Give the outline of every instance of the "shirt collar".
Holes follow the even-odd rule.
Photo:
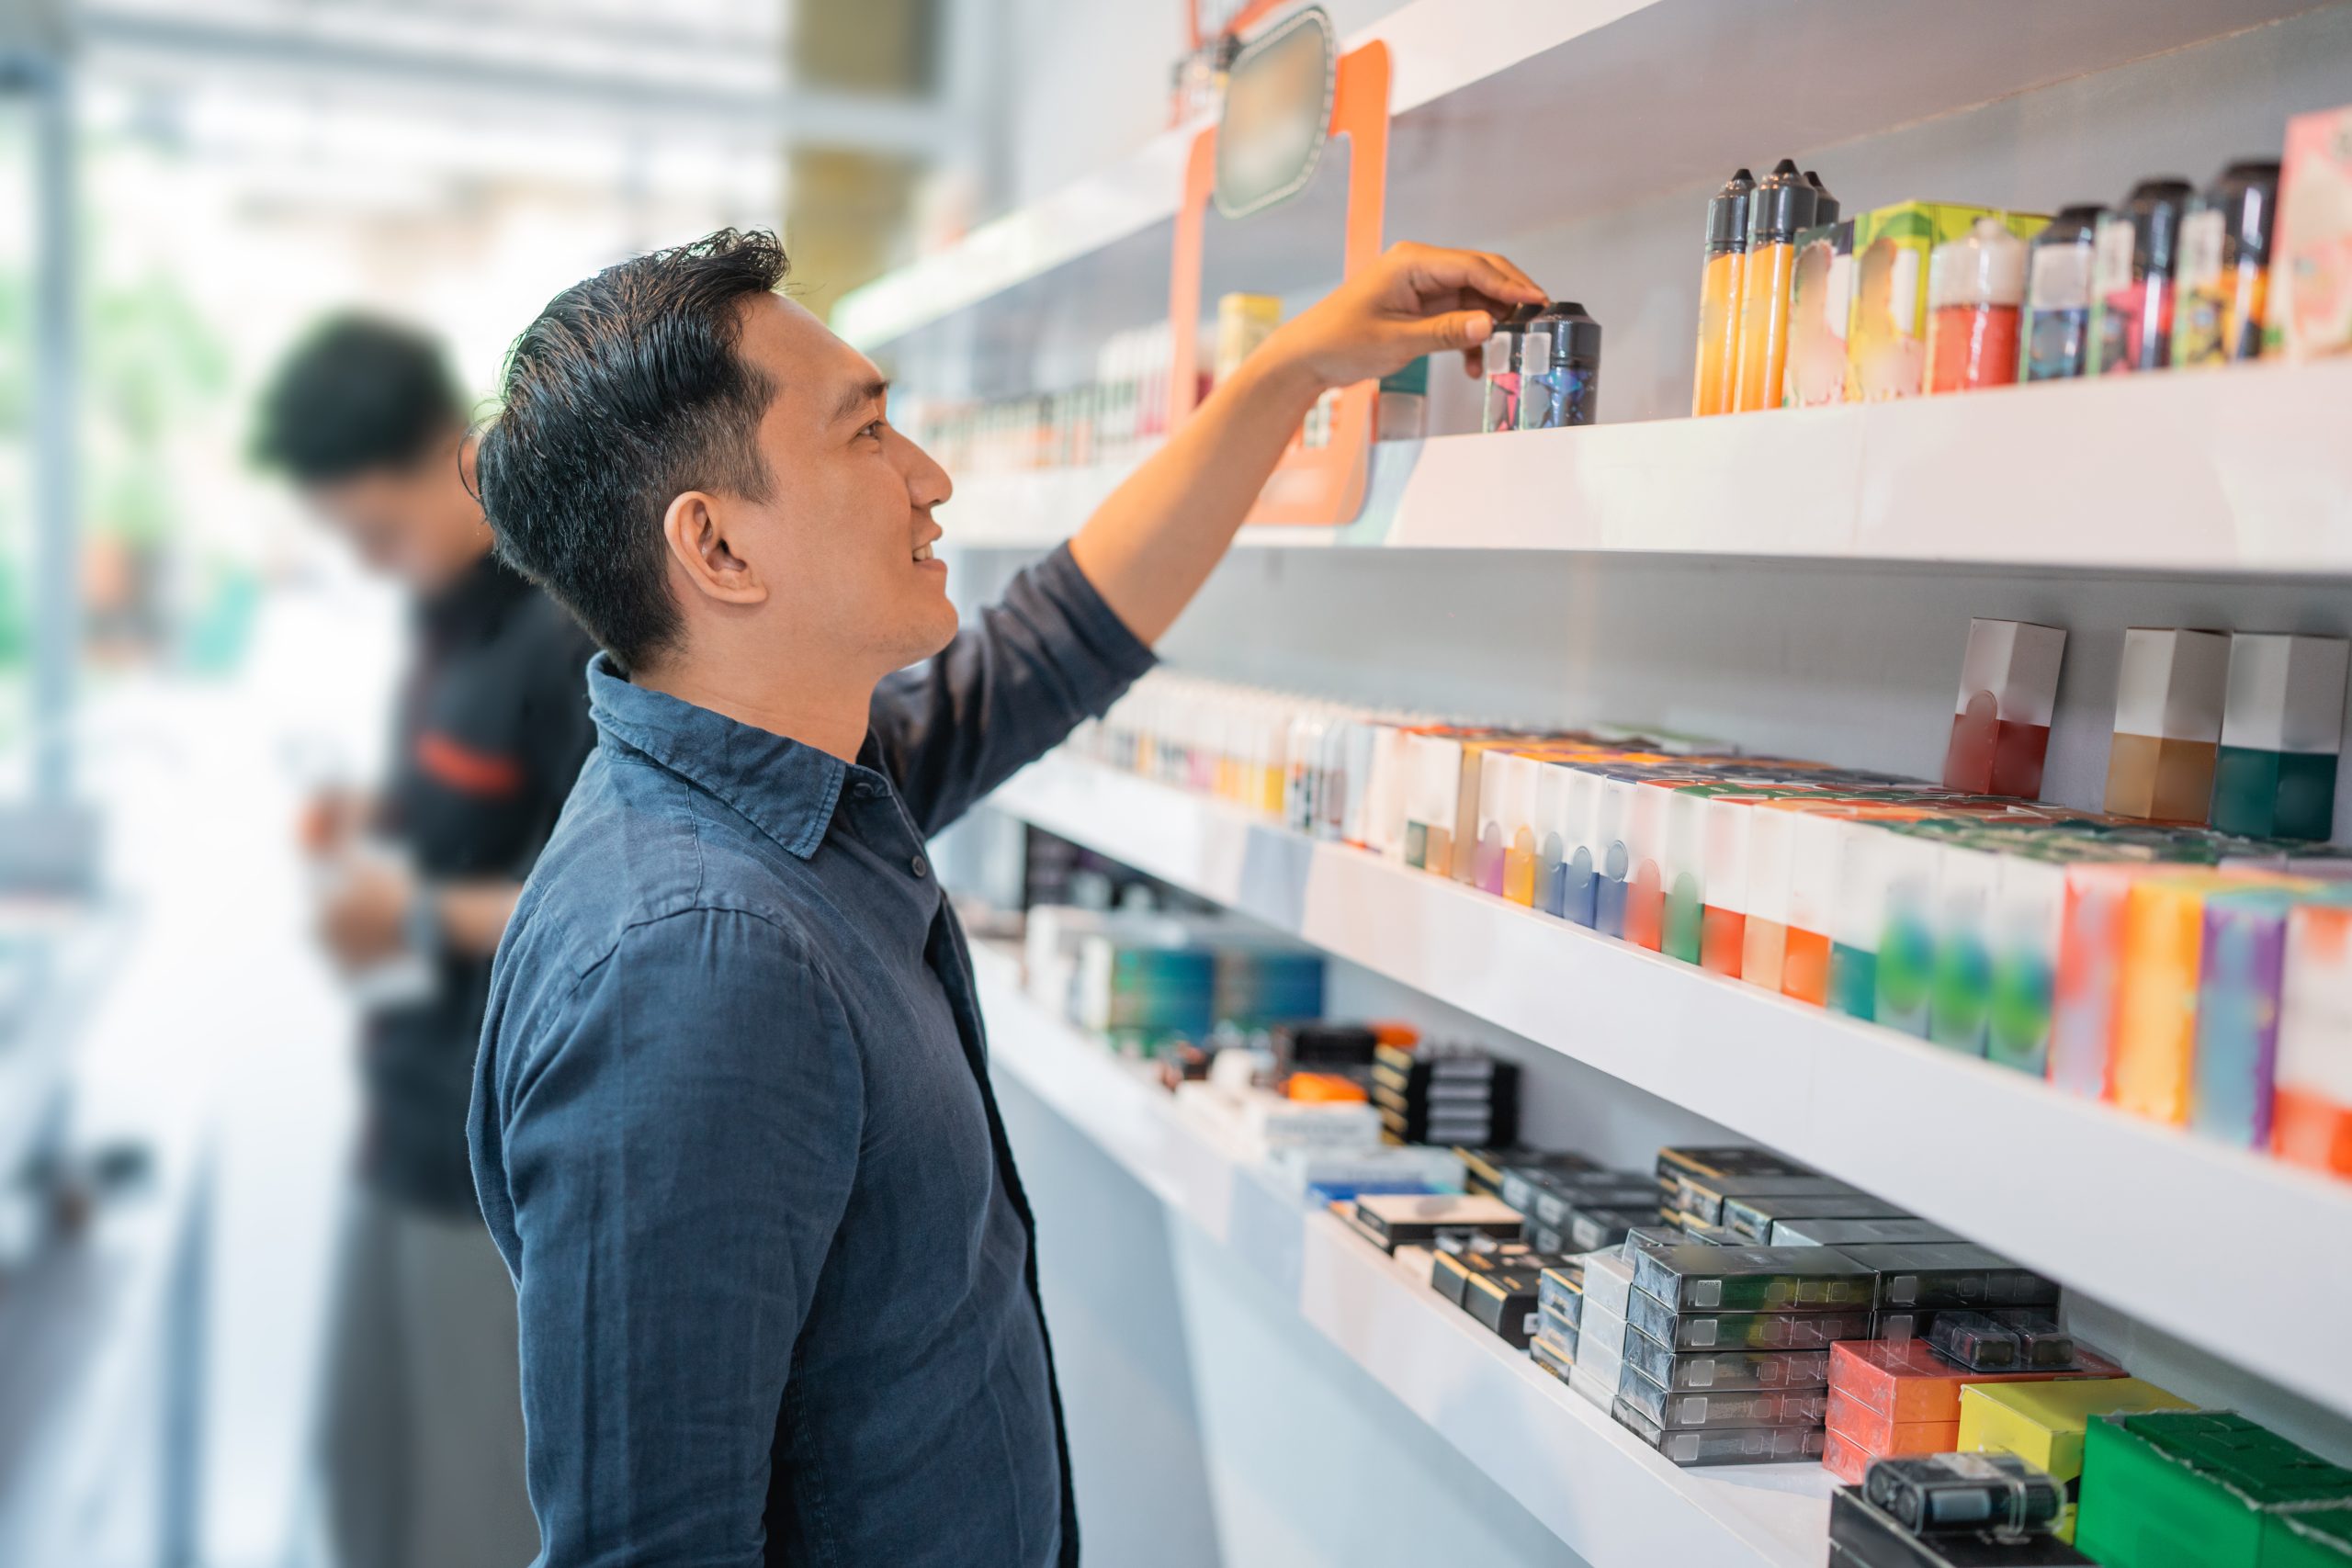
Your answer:
[[[635,685],[619,674],[606,653],[599,651],[587,666],[592,716],[604,736],[638,750],[741,814],[793,854],[806,861],[814,854],[829,827],[848,765],[817,748],[745,724],[662,693]]]

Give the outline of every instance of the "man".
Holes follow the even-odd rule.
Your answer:
[[[258,454],[290,477],[315,514],[415,596],[416,649],[398,702],[390,784],[376,803],[328,802],[314,814],[311,849],[322,857],[322,939],[340,965],[356,975],[381,974],[405,958],[425,983],[367,1016],[362,1044],[366,1110],[360,1175],[341,1259],[326,1434],[328,1524],[344,1568],[507,1568],[530,1557],[537,1539],[524,1481],[513,1286],[481,1224],[464,1146],[466,1108],[493,952],[522,884],[593,742],[580,677],[593,648],[560,609],[491,554],[492,537],[464,470],[472,459],[463,405],[436,344],[399,324],[350,315],[324,323],[292,354],[264,398]],[[361,837],[387,841],[397,855],[362,850]]]
[[[498,955],[469,1125],[482,1209],[519,1284],[530,1478],[549,1564],[1037,1565],[1077,1561],[1078,1536],[1024,1201],[985,1075],[982,1033],[962,935],[925,858],[924,840],[1121,692],[1211,570],[1317,396],[1445,348],[1476,352],[1497,312],[1542,294],[1497,257],[1405,246],[1272,335],[1089,523],[960,636],[933,547],[948,476],[889,424],[876,368],[776,290],[786,263],[772,236],[729,232],[611,268],[558,297],[516,343],[480,461],[485,501],[504,552],[576,613],[604,648],[589,676],[599,743]]]

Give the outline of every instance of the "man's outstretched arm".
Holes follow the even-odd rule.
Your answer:
[[[1108,498],[1071,541],[1071,555],[1099,592],[1139,639],[1151,644],[1164,634],[1217,564],[1307,412],[1323,391],[1393,373],[1423,355],[1462,349],[1473,372],[1498,314],[1546,297],[1519,268],[1497,254],[1403,243],[1389,248],[1370,268],[1281,327],[1219,387],[1173,436]]]

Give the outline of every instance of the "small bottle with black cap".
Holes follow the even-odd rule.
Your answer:
[[[1523,304],[1498,324],[1484,347],[1485,396],[1482,429],[1488,434],[1518,428],[1522,341],[1527,326],[1538,312],[1538,307]]]
[[[2174,277],[2181,220],[2194,191],[2187,180],[2167,177],[2141,180],[2121,207],[2102,218],[2095,243],[2093,306],[2089,351],[2089,373],[2095,375],[2165,369],[2169,366],[2174,309]]]
[[[1521,367],[1518,429],[1537,430],[1593,423],[1596,416],[1602,327],[1576,301],[1554,301],[1544,306],[1526,325],[1520,338]]]
[[[1736,412],[1779,408],[1781,404],[1795,235],[1815,221],[1820,188],[1807,181],[1792,160],[1783,158],[1758,186],[1750,197],[1748,238],[1742,292]]]

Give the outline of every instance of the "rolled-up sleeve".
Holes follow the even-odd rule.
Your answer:
[[[1152,654],[1102,598],[1063,545],[1014,578],[1001,598],[928,663],[892,676],[877,687],[869,718],[874,740],[921,830],[928,836],[949,825],[998,784],[1060,741],[1084,718],[1098,716],[1155,661]]]
[[[773,1452],[794,1351],[854,1181],[864,1104],[856,1049],[835,993],[786,931],[752,914],[700,908],[640,924],[540,1017],[492,1022],[508,1042],[529,1041],[527,1055],[496,1063],[475,1113],[503,1164],[484,1207],[510,1224],[520,1314],[529,1487],[550,1568],[753,1568],[763,1562]]]

